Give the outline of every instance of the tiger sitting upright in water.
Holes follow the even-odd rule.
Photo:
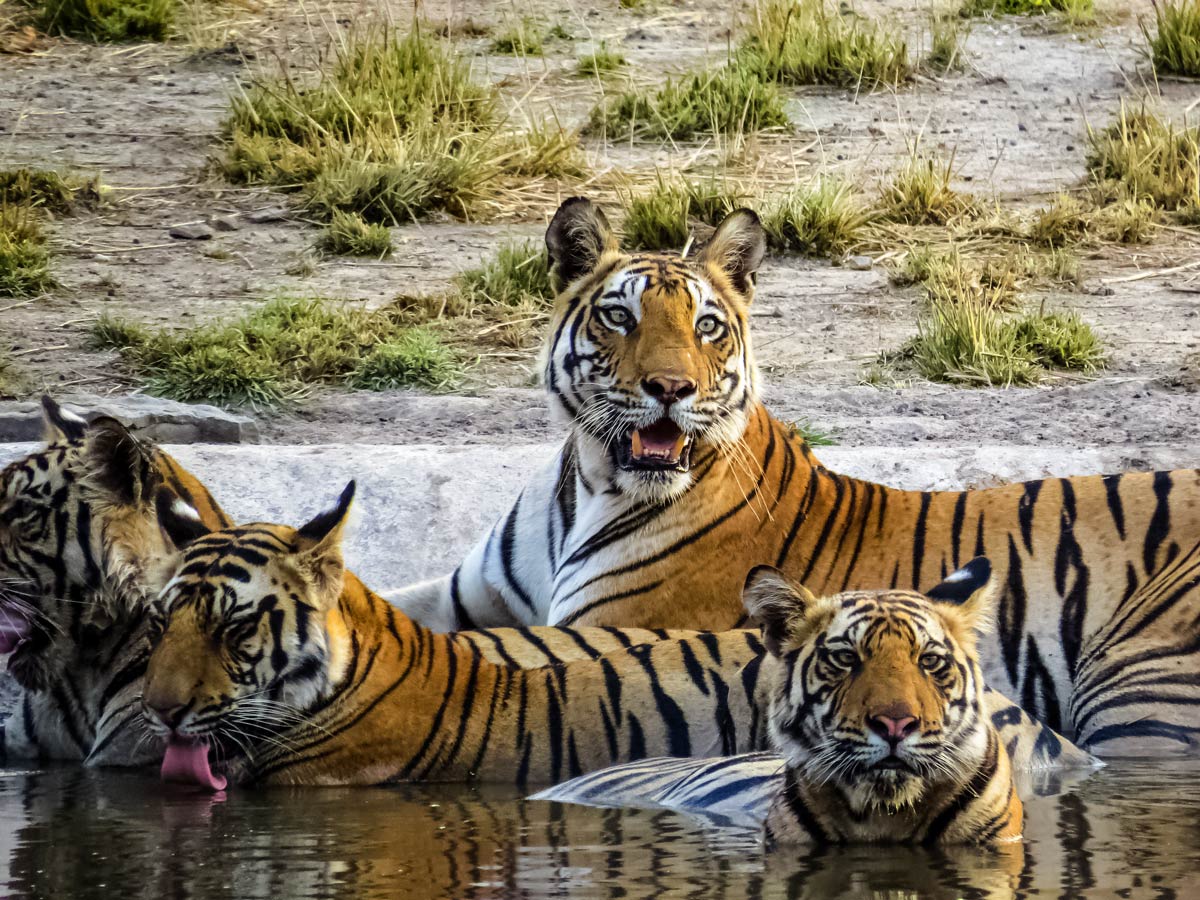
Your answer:
[[[757,216],[747,209],[731,213],[694,257],[622,253],[604,215],[585,198],[574,198],[561,205],[545,236],[558,291],[544,357],[544,379],[551,403],[570,421],[570,434],[555,460],[527,485],[512,508],[451,575],[388,595],[410,616],[437,631],[514,624],[609,625],[722,630],[743,622],[739,591],[750,568],[770,563],[819,593],[875,588],[926,589],[976,555],[990,558],[1002,585],[997,630],[980,645],[987,683],[1059,731],[1100,754],[1196,753],[1200,728],[1200,686],[1190,675],[1200,664],[1200,474],[1197,470],[1051,479],[971,491],[906,491],[836,474],[821,466],[804,440],[769,414],[761,402],[747,316],[766,242]]]
[[[999,588],[987,560],[980,558],[953,574],[926,595],[910,591],[857,591],[819,599],[769,567],[758,567],[749,574],[744,597],[747,608],[762,622],[769,655],[763,665],[762,681],[768,697],[770,743],[776,752],[714,760],[646,760],[596,772],[535,795],[533,799],[607,806],[634,805],[673,808],[763,825],[769,844],[852,843],[988,844],[1013,841],[1022,833],[1022,804],[1014,788],[1009,753],[986,711],[984,686],[975,648],[977,634],[990,625]]]
[[[728,754],[765,747],[766,727],[758,674],[765,655],[757,631],[661,634],[652,642],[595,656],[593,649],[539,668],[514,665],[522,643],[585,648],[626,635],[620,630],[547,628],[435,634],[411,621],[344,569],[339,543],[353,491],[352,482],[335,507],[300,528],[257,523],[214,532],[163,491],[158,506],[164,530],[180,548],[160,598],[161,632],[148,665],[143,697],[147,722],[167,742],[163,776],[220,790],[227,777],[241,783],[344,784],[440,780],[553,782],[620,761],[659,756]],[[993,692],[988,703],[1007,720],[1006,734],[1026,766],[1089,760]]]

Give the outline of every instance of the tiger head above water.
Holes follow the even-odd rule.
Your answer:
[[[689,259],[665,253],[623,253],[603,213],[584,197],[567,200],[552,219],[546,238],[552,274],[558,291],[544,362],[544,380],[554,402],[575,426],[578,434],[608,456],[616,486],[627,495],[659,503],[677,497],[693,484],[693,471],[714,453],[734,453],[757,395],[757,377],[750,348],[747,316],[757,270],[765,253],[765,236],[757,215],[746,208],[733,212],[720,224],[709,241]]]
[[[168,740],[162,771],[167,779],[188,780],[219,790],[225,781],[209,769],[208,753],[211,744],[219,757],[227,757],[263,738],[268,727],[291,724],[339,678],[348,660],[349,637],[335,613],[345,574],[340,542],[356,486],[350,481],[334,506],[299,528],[261,523],[212,532],[188,505],[164,489],[157,497],[159,519],[178,549],[170,559],[174,574],[159,594],[156,612],[160,632],[147,667],[142,706],[151,731]]]
[[[767,834],[777,841],[912,840],[925,843],[988,842],[1018,837],[1021,827],[1021,805],[1012,786],[1010,760],[985,712],[983,679],[976,654],[976,632],[988,625],[998,585],[985,558],[977,558],[926,594],[900,590],[847,592],[819,599],[772,568],[759,566],[749,574],[744,597],[747,609],[762,622],[768,652],[762,677],[770,687],[769,727],[772,743],[787,763],[787,783],[767,819]]]

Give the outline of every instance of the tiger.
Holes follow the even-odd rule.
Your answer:
[[[1054,478],[966,491],[906,491],[838,474],[822,465],[802,436],[770,414],[761,400],[748,317],[766,241],[756,213],[741,208],[724,219],[704,246],[687,258],[658,253],[622,253],[604,214],[585,197],[561,205],[545,235],[556,295],[541,372],[550,403],[570,426],[563,447],[449,576],[411,585],[387,596],[408,615],[433,630],[535,624],[724,630],[745,624],[738,591],[751,567],[769,563],[820,594],[863,589],[927,589],[974,556],[990,557],[1001,585],[997,629],[980,644],[986,681],[1049,726],[1102,756],[1196,754],[1200,724],[1200,686],[1185,674],[1200,665],[1200,470]]]
[[[501,781],[520,785],[555,782],[617,762],[652,756],[726,755],[765,748],[768,733],[760,671],[767,658],[758,630],[652,633],[639,645],[637,632],[549,628],[437,634],[416,625],[344,567],[340,542],[356,487],[351,481],[335,505],[299,528],[257,523],[214,532],[164,490],[156,501],[164,531],[177,548],[171,576],[156,602],[156,637],[141,696],[147,725],[166,745],[162,777],[221,791],[231,781],[242,784],[369,784],[399,781]],[[992,692],[993,713],[1007,722],[1006,738],[1030,767],[1091,760]],[[535,668],[520,647],[530,641],[561,657],[553,664]],[[606,639],[630,645],[599,655]]]
[[[105,416],[89,422],[67,411],[48,396],[42,399],[45,446],[0,469],[0,653],[8,654],[8,672],[23,690],[15,710],[3,726],[3,749],[11,757],[103,761],[108,758],[132,761],[151,758],[123,733],[127,723],[139,720],[139,680],[147,659],[146,608],[160,579],[154,573],[167,548],[154,513],[153,493],[161,484],[184,498],[202,519],[217,529],[231,521],[202,484],[160,448],[131,434],[120,422]]]
[[[768,655],[761,675],[767,694],[770,743],[778,755],[756,754],[709,761],[648,760],[600,771],[536,795],[531,799],[574,800],[610,805],[635,796],[639,804],[697,810],[706,813],[760,820],[768,847],[814,843],[1001,844],[1020,839],[1024,808],[1015,788],[1008,751],[986,712],[983,679],[975,646],[978,633],[989,625],[999,588],[988,560],[979,557],[924,595],[911,591],[853,591],[819,599],[772,567],[758,566],[748,576],[743,601],[762,623]]]
[[[164,489],[156,502],[160,521],[175,547],[170,576],[155,603],[155,635],[141,696],[146,725],[165,744],[161,777],[217,791],[236,784],[342,785],[416,781],[497,781],[520,785],[555,782],[616,762],[648,756],[730,754],[764,745],[766,721],[753,710],[762,644],[755,630],[673,636],[596,656],[535,668],[490,661],[496,643],[487,635],[437,635],[413,623],[345,568],[340,544],[356,485],[351,481],[335,504],[300,527],[253,523],[215,532]],[[579,643],[567,633],[560,644]]]

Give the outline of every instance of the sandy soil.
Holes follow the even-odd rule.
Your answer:
[[[31,165],[98,172],[112,191],[108,204],[53,224],[54,271],[62,286],[46,297],[15,306],[0,300],[0,334],[29,378],[30,391],[128,391],[111,355],[84,348],[87,323],[104,310],[157,324],[186,325],[229,315],[281,292],[343,297],[380,305],[401,294],[438,290],[510,236],[538,238],[559,197],[542,185],[543,201],[485,225],[438,220],[394,229],[397,253],[385,263],[326,259],[308,276],[293,275],[315,237],[316,226],[293,217],[254,224],[247,216],[288,204],[286,195],[226,185],[206,169],[230,92],[259,66],[280,57],[305,72],[332,32],[375,15],[407,22],[410,4],[330,2],[298,4],[276,0],[228,25],[229,47],[200,52],[181,46],[96,47],[49,40],[35,57],[0,56],[0,167]],[[1032,298],[1081,310],[1112,348],[1104,378],[1021,390],[954,389],[917,381],[884,389],[860,385],[865,363],[915,332],[917,293],[890,286],[881,266],[863,272],[799,258],[772,257],[762,273],[753,326],[769,399],[782,416],[812,422],[844,444],[966,443],[1195,443],[1200,399],[1184,369],[1196,350],[1200,268],[1177,268],[1200,261],[1200,233],[1163,229],[1151,245],[1097,250],[1084,257],[1084,289]],[[1105,124],[1123,98],[1152,90],[1175,116],[1197,102],[1197,85],[1173,81],[1150,87],[1132,0],[1100,2],[1101,25],[1076,34],[1017,19],[978,23],[970,39],[970,71],[874,95],[827,89],[792,90],[789,109],[797,131],[761,144],[755,178],[775,187],[829,169],[872,183],[893,172],[916,134],[956,155],[966,190],[1007,205],[1033,206],[1082,179],[1086,124]],[[487,38],[473,40],[480,76],[497,81],[516,112],[535,117],[552,106],[567,123],[581,122],[604,88],[570,74],[572,61],[604,37],[630,59],[633,80],[654,83],[665,69],[683,71],[724,54],[735,20],[728,6],[714,1],[662,3],[642,14],[603,4],[538,5],[544,23],[562,22],[577,41],[548,43],[546,58],[527,62],[486,55]],[[432,397],[401,391],[375,395],[319,392],[301,407],[261,418],[266,438],[280,442],[529,441],[555,432],[532,380],[533,346],[525,353],[480,359],[460,396]],[[712,147],[602,146],[588,146],[600,196],[612,198],[615,172],[644,181],[659,167],[719,154]],[[237,215],[239,227],[202,243],[169,238],[171,225]],[[872,3],[872,16],[891,15],[919,44],[924,5]],[[453,18],[498,25],[513,9],[472,0],[454,5]],[[428,19],[447,19],[444,4],[422,4]]]

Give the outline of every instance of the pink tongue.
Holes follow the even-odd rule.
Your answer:
[[[161,776],[164,781],[198,785],[212,791],[220,791],[226,787],[227,781],[225,777],[213,774],[209,764],[207,742],[172,736],[168,741],[161,769]]]
[[[27,636],[30,629],[30,621],[15,613],[7,611],[0,611],[0,655],[11,653]]]

